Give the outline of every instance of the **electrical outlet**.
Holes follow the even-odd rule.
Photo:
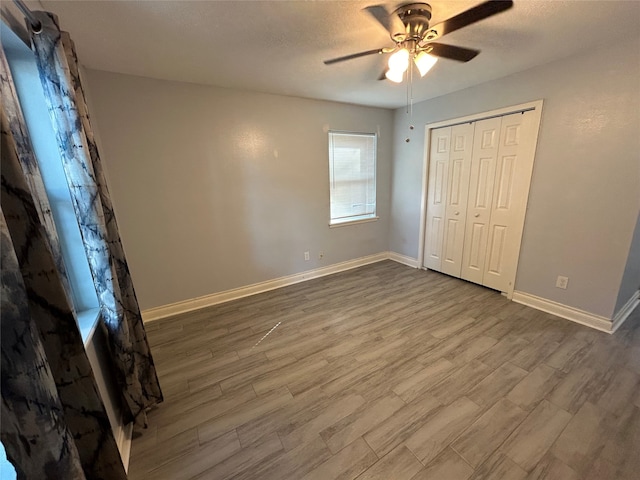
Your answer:
[[[557,279],[556,283],[556,287],[562,289],[567,289],[568,283],[569,278],[565,276],[558,276]]]
[[[310,259],[310,253],[309,251],[305,251],[304,253],[304,257],[305,261],[309,261]]]
[[[318,254],[318,259],[321,260],[324,256],[324,254],[321,250]]]

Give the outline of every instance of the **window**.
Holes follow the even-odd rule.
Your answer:
[[[375,134],[363,133],[329,132],[330,201],[330,225],[337,225],[365,220],[376,219],[376,160],[377,138]]]
[[[70,284],[73,305],[76,311],[82,338],[86,342],[98,318],[99,304],[67,183],[54,131],[49,118],[48,110],[37,68],[34,53],[3,23],[1,33],[2,44],[12,74],[30,138],[41,172],[60,242],[62,253]]]

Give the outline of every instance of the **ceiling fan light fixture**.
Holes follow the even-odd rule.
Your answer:
[[[423,77],[434,66],[437,61],[437,57],[431,55],[423,51],[415,55],[414,61],[420,73],[420,76]]]
[[[404,75],[404,71],[390,69],[385,73],[385,77],[389,80],[396,83],[402,83]]]
[[[394,72],[403,73],[407,70],[409,66],[410,54],[408,50],[404,48],[402,48],[390,56],[388,62],[389,70]]]

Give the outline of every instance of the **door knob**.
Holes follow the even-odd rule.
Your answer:
[[[459,215],[459,212],[455,212],[455,215]]]
[[[474,217],[477,217],[475,218],[479,217],[479,215],[477,212],[475,215],[474,213]]]

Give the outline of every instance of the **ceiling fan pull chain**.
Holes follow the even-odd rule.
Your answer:
[[[407,116],[409,113],[409,85],[410,83],[411,82],[407,81],[406,88],[406,109],[405,109]],[[411,73],[407,72],[407,79],[408,81],[409,80],[409,76],[410,74]]]
[[[412,123],[413,109],[413,91],[412,87],[413,81],[413,65],[411,64],[407,73],[407,104],[406,111],[409,118],[409,130],[411,131],[415,129]],[[408,144],[410,141],[410,136],[407,136],[405,140]]]
[[[410,71],[409,73],[410,77],[409,81],[410,89],[410,109],[409,107],[410,113],[410,120],[412,120],[413,108],[413,72],[414,68],[413,61],[410,65]]]

